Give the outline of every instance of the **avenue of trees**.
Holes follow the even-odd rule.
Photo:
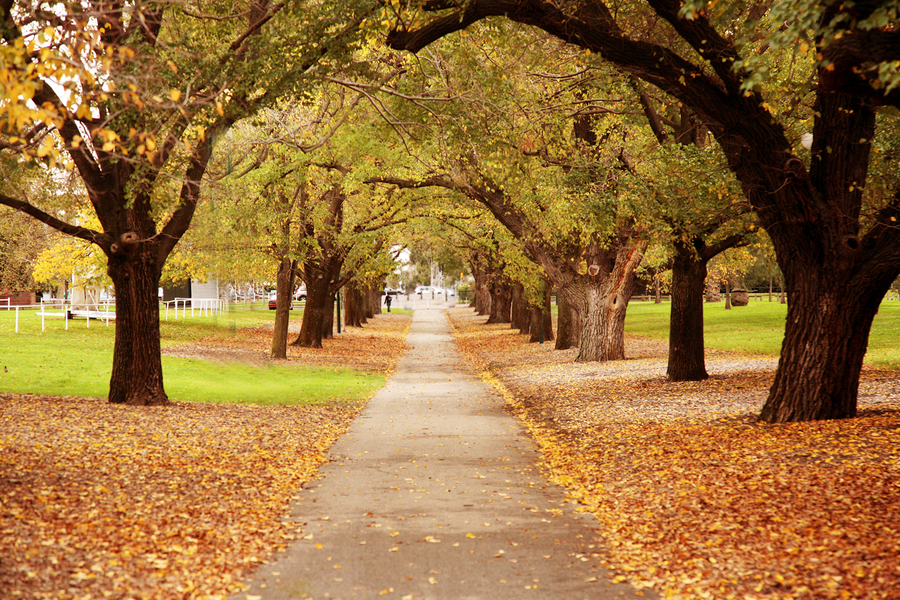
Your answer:
[[[285,357],[287,343],[316,348],[331,332],[335,295],[343,289],[351,325],[370,315],[399,248],[409,240],[439,240],[433,254],[452,246],[475,279],[475,309],[561,348],[577,348],[577,361],[624,359],[624,318],[641,270],[668,277],[672,303],[668,376],[673,381],[704,379],[703,294],[710,266],[738,248],[771,246],[790,304],[781,360],[761,419],[772,422],[854,417],[859,376],[871,322],[888,288],[900,273],[900,185],[897,153],[900,21],[891,2],[817,3],[801,0],[747,4],[636,0],[613,7],[602,2],[519,0],[291,2],[58,2],[52,10],[10,0],[1,0],[6,83],[0,160],[7,177],[0,192],[0,203],[100,249],[117,296],[117,328],[109,400],[135,404],[165,404],[156,295],[164,265],[178,249],[224,272],[267,271],[279,289],[272,357]],[[289,295],[300,279],[308,288],[300,336],[288,340]],[[34,229],[30,222],[5,216],[0,228],[4,240]],[[558,330],[550,329],[550,287],[559,293]],[[83,192],[57,192],[74,179]],[[14,259],[0,264],[22,280]]]
[[[627,74],[675,98],[698,118],[715,138],[760,223],[772,239],[790,298],[785,337],[776,378],[760,418],[771,422],[855,416],[859,374],[871,325],[880,301],[900,272],[900,196],[896,187],[896,172],[881,171],[882,180],[873,182],[868,176],[875,150],[894,154],[900,34],[896,4],[880,1],[845,3],[832,2],[716,3],[651,0],[613,7],[603,2],[559,2],[508,0],[474,0],[466,2],[425,2],[422,8],[427,15],[400,21],[387,40],[392,47],[418,51],[441,38],[490,17],[502,17],[540,29],[564,41],[597,54]],[[803,152],[803,133],[812,133],[810,153]]]

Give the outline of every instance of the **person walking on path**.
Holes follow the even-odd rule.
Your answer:
[[[392,298],[390,294],[386,292],[385,297],[385,303],[387,308],[387,312],[390,313],[391,311]]]
[[[451,328],[443,310],[415,310],[407,341],[413,347],[400,361],[392,376],[330,452],[329,461],[295,498],[290,518],[303,524],[303,537],[253,575],[249,590],[233,596],[233,600],[392,598],[402,600],[483,599],[590,600],[654,597],[646,590],[640,595],[627,585],[610,583],[611,575],[599,564],[601,544],[590,527],[594,517],[577,511],[566,500],[565,492],[544,479],[529,437],[514,418],[503,410],[503,400],[467,367],[452,343]]]

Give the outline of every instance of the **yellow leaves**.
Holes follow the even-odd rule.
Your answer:
[[[171,89],[170,92],[169,96],[172,101],[176,103],[180,101],[181,97],[181,91],[177,89]]]
[[[162,413],[109,405],[105,400],[6,395],[0,419],[0,473],[12,467],[3,457],[16,455],[15,472],[29,475],[27,486],[0,475],[0,527],[4,566],[21,573],[14,584],[24,597],[48,597],[77,585],[78,597],[187,598],[222,597],[240,591],[239,580],[293,536],[299,524],[281,521],[300,483],[309,479],[322,459],[321,454],[345,428],[354,413],[345,409],[235,406],[179,403]]]
[[[895,557],[900,545],[900,507],[894,498],[900,476],[900,420],[895,393],[900,383],[898,372],[864,372],[861,388],[871,399],[880,388],[883,413],[845,421],[766,426],[749,416],[770,386],[774,363],[718,353],[706,362],[717,371],[709,381],[678,384],[665,382],[665,343],[628,338],[629,360],[622,363],[574,364],[571,354],[545,352],[506,329],[484,326],[477,316],[452,312],[457,342],[472,365],[493,369],[482,377],[495,386],[540,444],[543,460],[555,481],[566,484],[569,496],[588,506],[597,519],[617,582],[637,588],[650,587],[666,598],[837,598],[842,591],[850,598],[883,598],[900,588],[900,576]]]

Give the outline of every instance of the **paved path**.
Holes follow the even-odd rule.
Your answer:
[[[263,600],[381,598],[412,600],[437,599],[587,599],[638,598],[628,586],[609,584],[609,575],[592,555],[596,538],[588,527],[593,517],[574,513],[562,490],[543,479],[531,441],[515,419],[502,411],[502,400],[466,366],[454,345],[444,310],[416,310],[407,341],[414,348],[401,359],[394,374],[330,452],[331,462],[321,468],[321,476],[307,485],[292,508],[292,518],[302,522],[310,539],[299,540],[256,574],[251,590],[234,596],[235,600],[259,595]]]

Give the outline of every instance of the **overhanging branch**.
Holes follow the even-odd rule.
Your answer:
[[[108,235],[84,227],[73,225],[59,219],[24,201],[0,194],[0,204],[4,205],[26,214],[39,221],[65,234],[97,244],[105,251],[109,246],[111,241]]]

